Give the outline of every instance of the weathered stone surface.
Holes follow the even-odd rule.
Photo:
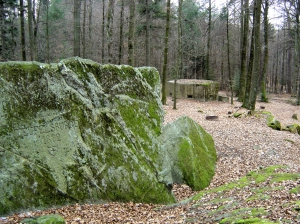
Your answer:
[[[195,190],[199,190],[203,189],[209,185],[210,181],[214,174],[215,164],[217,158],[213,139],[201,126],[188,117],[182,117],[167,125],[163,128],[163,132],[161,136],[162,146],[163,149],[161,159],[164,168],[160,174],[162,180],[167,182],[165,184],[176,183],[185,183]]]
[[[47,215],[38,217],[31,218],[27,218],[21,221],[23,222],[20,223],[25,224],[65,224],[65,220],[64,219],[61,215],[55,214],[51,214]]]
[[[158,139],[162,129],[163,111],[159,97],[160,80],[158,72],[153,68],[134,68],[127,66],[101,65],[91,61],[78,58],[70,58],[55,64],[44,64],[28,62],[14,62],[0,63],[0,214],[5,214],[25,208],[44,207],[82,201],[89,201],[94,202],[99,200],[128,201],[160,203],[175,202],[173,197],[164,184],[158,181],[157,172],[161,169],[158,162],[160,145]]]

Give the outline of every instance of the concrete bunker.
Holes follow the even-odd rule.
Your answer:
[[[176,90],[176,97],[179,99],[190,98],[199,100],[204,101],[214,100],[218,100],[219,83],[214,81],[209,80],[189,79],[179,79],[178,81],[177,79]],[[174,95],[174,86],[175,80],[171,80],[167,82],[167,92],[172,98]]]

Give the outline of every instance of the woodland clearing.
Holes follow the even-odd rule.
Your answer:
[[[24,212],[0,218],[0,223],[19,223],[23,218],[57,213],[62,215],[68,223],[204,223],[218,223],[222,220],[226,223],[231,223],[241,219],[253,220],[258,219],[284,223],[300,223],[300,135],[285,131],[274,130],[267,126],[266,117],[263,113],[258,113],[253,116],[247,116],[247,110],[240,108],[241,103],[234,101],[234,106],[227,102],[201,102],[191,99],[178,99],[177,104],[177,110],[173,110],[173,101],[169,98],[165,107],[165,123],[171,122],[182,116],[189,116],[201,125],[207,132],[213,136],[218,157],[215,174],[208,188],[200,192],[193,192],[187,185],[173,185],[173,192],[179,202],[197,194],[193,200],[190,199],[178,204],[168,206],[137,203],[118,203],[114,202],[70,205],[64,207]],[[285,125],[294,124],[300,124],[299,120],[292,119],[292,115],[297,113],[300,118],[300,107],[292,105],[292,97],[285,95],[272,95],[269,103],[257,102],[256,107],[258,112],[265,111],[271,112],[275,118]],[[246,115],[235,119],[232,114],[237,111],[242,112]],[[219,116],[217,120],[206,120],[207,115]],[[262,105],[266,109],[260,109]]]

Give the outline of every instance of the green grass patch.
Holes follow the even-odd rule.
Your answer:
[[[250,185],[251,181],[255,181],[256,184],[264,182],[269,179],[273,182],[278,182],[286,180],[296,180],[300,178],[300,174],[275,173],[275,172],[280,169],[284,169],[283,170],[288,168],[287,166],[279,165],[275,166],[272,166],[249,172],[248,174],[237,181],[231,182],[209,190],[199,192],[197,195],[193,196],[193,200],[199,200],[204,196],[202,195],[213,193],[223,193],[223,192],[238,188],[245,188],[243,187]]]
[[[281,190],[285,188],[283,186],[279,186],[277,187],[273,187],[275,188],[268,187],[256,189],[251,190],[252,192],[259,193],[263,193],[267,191],[270,191]]]
[[[238,224],[259,224],[263,223],[268,224],[273,224],[275,223],[271,221],[266,219],[256,218],[250,218],[248,219],[243,219],[234,221],[233,223]],[[222,223],[228,223],[226,222],[219,222]]]
[[[267,200],[271,197],[269,195],[263,194],[256,194],[246,199],[247,201],[260,200]]]
[[[259,216],[266,215],[267,213],[264,208],[242,208],[240,209],[235,210],[231,212],[230,211],[229,217],[225,218],[220,221],[220,224],[231,223],[262,223],[261,220],[264,220],[256,217]],[[266,220],[264,221],[268,221],[270,220]],[[252,220],[252,222],[249,221]]]
[[[207,214],[210,216],[212,216],[219,213],[222,213],[228,209],[235,207],[238,203],[232,202],[234,203],[229,203],[218,207],[217,209],[212,211]]]
[[[277,173],[279,174],[274,174],[273,173],[271,182],[279,182],[287,180],[296,180],[300,179],[300,174],[298,173],[289,173],[287,174],[283,173]]]

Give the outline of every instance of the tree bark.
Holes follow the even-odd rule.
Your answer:
[[[300,54],[300,23],[299,19],[300,15],[300,0],[297,0],[296,11],[296,42],[295,40],[296,47],[296,53],[297,57],[296,58],[296,62],[298,77],[298,88],[297,101],[297,105],[300,105],[300,58],[299,60]]]
[[[21,25],[20,27],[21,31],[20,36],[21,34],[21,48],[22,60],[25,61],[26,61],[26,50],[25,33],[25,26],[24,11],[25,11],[24,7],[23,0],[20,0],[20,25]]]
[[[170,21],[170,0],[167,0],[167,4],[166,23],[165,33],[164,44],[164,58],[163,63],[162,80],[162,104],[165,105],[166,105],[166,91],[167,77],[167,73],[168,55],[168,49],[169,39]]]
[[[260,24],[261,6],[262,0],[255,0],[254,4],[253,15],[253,23],[252,36],[251,41],[250,56],[247,75],[246,83],[245,98],[242,106],[252,111],[256,110],[255,109],[256,98],[257,94],[258,82],[260,67],[260,55],[261,51],[260,36]]]
[[[107,11],[107,21],[106,25],[107,39],[107,45],[108,59],[108,63],[112,63],[113,61],[112,47],[113,41],[113,27],[114,9],[114,0],[109,0],[109,3]]]
[[[35,56],[34,41],[33,24],[33,15],[32,6],[32,2],[31,0],[27,0],[28,8],[28,29],[29,35],[30,51],[30,57],[31,61],[35,60]]]
[[[123,52],[123,31],[124,15],[124,1],[121,1],[121,9],[120,16],[119,33],[119,46],[118,61],[119,66],[122,62]]]
[[[83,7],[83,16],[82,31],[82,57],[85,58],[86,58],[86,25],[87,9],[87,1],[85,0],[83,4],[84,4]]]
[[[175,73],[174,88],[173,105],[173,109],[177,109],[177,91],[176,93],[177,87],[177,79],[181,77],[182,75],[182,41],[181,43],[182,35],[182,1],[184,0],[178,0],[178,28],[177,26],[178,31],[177,44],[178,44],[177,55],[177,68]]]
[[[229,82],[229,86],[231,93],[231,104],[233,104],[233,78],[231,72],[230,54],[230,46],[229,29],[229,8],[228,8],[229,6],[227,2],[226,20],[226,29],[227,45],[227,58],[228,72]]]
[[[132,66],[134,66],[134,39],[135,21],[135,0],[130,0],[129,9],[129,25],[128,42],[128,64]]]
[[[245,11],[244,13],[243,20],[243,29],[241,30],[242,36],[242,41],[241,48],[242,46],[241,53],[241,72],[239,84],[240,89],[239,92],[239,100],[240,102],[244,102],[245,97],[246,81],[247,67],[246,69],[247,57],[247,52],[248,40],[249,20],[249,0],[245,0],[244,6],[243,7]]]
[[[261,10],[262,0],[256,0],[254,6],[254,34],[254,54],[253,71],[251,81],[251,88],[249,109],[252,111],[256,110],[255,109],[256,100],[258,92],[258,84],[260,68],[260,63],[261,47],[260,34]]]
[[[207,16],[209,16],[208,21],[208,32],[207,43],[206,62],[206,78],[207,80],[211,79],[211,75],[210,60],[210,51],[211,45],[210,47],[211,43],[211,28],[212,18],[211,11],[212,9],[211,0],[209,0],[209,6],[208,11],[209,15]]]
[[[146,0],[146,31],[145,46],[146,50],[145,48],[146,56],[146,66],[149,66],[150,64],[150,15],[151,11],[150,9],[150,5],[152,1],[150,0]]]
[[[50,45],[49,30],[49,1],[46,1],[46,41],[47,61],[49,64],[50,60]]]
[[[93,50],[92,41],[92,34],[93,28],[92,30],[93,26],[92,28],[93,22],[92,18],[93,16],[93,0],[89,0],[89,19],[88,17],[89,22],[88,20],[89,26],[88,24],[89,29],[88,34],[89,32],[89,41],[91,46],[90,47],[92,48],[89,48]]]
[[[287,69],[286,73],[287,89],[287,93],[290,94],[292,93],[292,51],[291,40],[293,35],[292,34],[291,19],[289,13],[288,12],[287,18],[288,34],[288,38],[287,39],[288,41],[287,46],[288,46],[287,53]]]
[[[33,11],[32,15],[34,27],[33,28],[33,43],[34,49],[35,61],[38,56],[37,50],[37,40],[38,30],[40,22],[40,15],[42,3],[42,0],[39,1],[38,7],[36,7],[36,2],[37,1],[33,0],[33,5],[32,7]],[[33,10],[37,8],[37,15],[36,13],[35,15],[35,10]]]
[[[105,63],[105,0],[103,0],[102,3],[102,39],[101,54],[102,63]]]
[[[268,67],[269,53],[268,39],[269,33],[269,25],[268,16],[269,4],[269,0],[265,0],[264,11],[264,15],[263,13],[264,19],[264,54],[263,69],[262,73],[261,92],[261,101],[264,102],[268,102],[268,99],[266,91],[266,80]]]
[[[80,48],[81,43],[80,38],[81,40],[80,35],[81,30],[80,27],[80,18],[81,4],[81,0],[74,0],[74,41],[73,52],[73,56],[80,56]]]

